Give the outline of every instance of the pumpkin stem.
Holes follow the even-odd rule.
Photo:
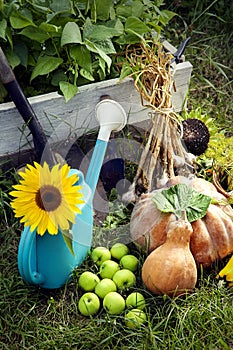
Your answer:
[[[189,221],[187,219],[187,215],[185,210],[181,210],[181,212],[180,219],[184,221]]]

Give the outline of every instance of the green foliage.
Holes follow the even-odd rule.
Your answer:
[[[120,75],[116,68],[123,58],[121,54],[127,45],[137,43],[141,40],[150,37],[155,33],[159,35],[175,13],[162,8],[164,1],[136,0],[122,0],[118,1],[108,0],[84,0],[80,1],[70,0],[57,1],[53,0],[9,0],[2,3],[0,11],[0,42],[9,62],[14,69],[19,80],[23,78],[25,86],[31,84],[42,93],[59,87],[67,102],[77,91],[77,87],[90,82],[102,80]],[[4,89],[0,97],[4,98]]]
[[[198,174],[208,180],[212,181],[213,171],[215,171],[219,182],[225,190],[229,191],[233,191],[233,136],[226,136],[226,130],[222,130],[219,123],[214,118],[210,117],[208,113],[205,113],[200,106],[188,112],[184,112],[183,117],[184,119],[191,118],[196,118],[204,122],[208,129],[210,133],[210,140],[206,152],[202,155],[197,158],[198,170]]]
[[[178,218],[182,218],[182,213],[185,212],[189,222],[192,222],[204,217],[211,202],[211,197],[200,193],[196,191],[189,186],[183,183],[172,186],[165,190],[156,193],[152,199],[154,203],[159,210],[164,213],[174,213]]]
[[[0,231],[2,227],[4,229],[12,224],[12,220],[15,221],[14,218],[10,204],[9,204],[11,199],[9,195],[9,192],[12,188],[12,183],[13,185],[15,179],[10,170],[6,172],[1,169],[5,165],[1,160],[0,165]]]
[[[178,1],[170,0],[166,0],[167,7],[177,13],[175,19],[171,21],[169,26],[166,31],[167,38],[172,38],[173,46],[178,46],[181,41],[186,37],[191,36],[191,40],[185,51],[185,58],[193,64],[192,78],[190,82],[190,89],[187,103],[188,109],[193,109],[197,106],[201,107],[203,111],[207,111],[209,116],[214,120],[216,125],[227,132],[227,135],[232,135],[232,108],[233,110],[232,98],[233,86],[232,81],[233,63],[232,59],[233,51],[233,47],[232,43],[233,37],[233,19],[232,15],[233,7],[233,2],[226,0],[182,0]]]
[[[233,142],[233,137],[225,137],[223,133],[219,133],[217,138],[211,141],[207,150],[205,156],[214,160],[220,165],[231,166],[233,166],[233,146],[232,148]]]
[[[215,21],[216,26],[211,28],[218,32],[227,29],[231,36],[233,31],[231,31],[233,22],[232,21],[232,15],[233,5],[232,1],[224,0],[183,0],[179,2],[173,2],[179,7],[179,11],[185,21],[189,22],[190,29],[195,30],[196,25],[198,25],[198,30],[203,29],[207,25],[211,25],[212,20],[216,20]],[[171,1],[166,1],[166,3],[171,3]]]
[[[219,182],[226,191],[232,191],[233,189],[233,137],[225,137],[224,133],[219,133],[216,138],[212,139],[210,142],[207,150],[203,156],[201,156],[198,162],[200,166],[200,170],[204,168],[205,169],[205,173],[211,176],[214,170],[215,171]]]

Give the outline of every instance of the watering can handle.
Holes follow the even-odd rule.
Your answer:
[[[32,283],[36,285],[38,285],[43,284],[44,280],[44,277],[37,271],[36,260],[36,259],[31,258],[36,256],[36,244],[37,236],[35,233],[31,233],[29,227],[25,227],[23,232],[22,233],[20,240],[18,251],[18,267],[21,275],[28,283]]]

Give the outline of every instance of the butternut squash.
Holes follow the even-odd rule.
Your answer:
[[[189,249],[190,238],[193,232],[191,224],[184,218],[178,219],[179,220],[174,219],[174,215],[172,215],[172,219],[167,228],[167,235],[166,242],[154,250],[149,254],[144,263],[142,269],[142,279],[146,287],[154,294],[165,294],[171,296],[176,296],[192,291],[196,284],[197,280],[197,269],[195,261]]]

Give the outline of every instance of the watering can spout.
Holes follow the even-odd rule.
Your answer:
[[[93,198],[99,177],[100,173],[107,147],[111,132],[114,131],[121,131],[126,124],[127,117],[125,112],[121,105],[117,102],[110,99],[106,98],[97,103],[95,111],[96,115],[96,119],[99,121],[100,127],[95,147],[93,153],[86,176],[86,182],[92,190],[92,198]]]

